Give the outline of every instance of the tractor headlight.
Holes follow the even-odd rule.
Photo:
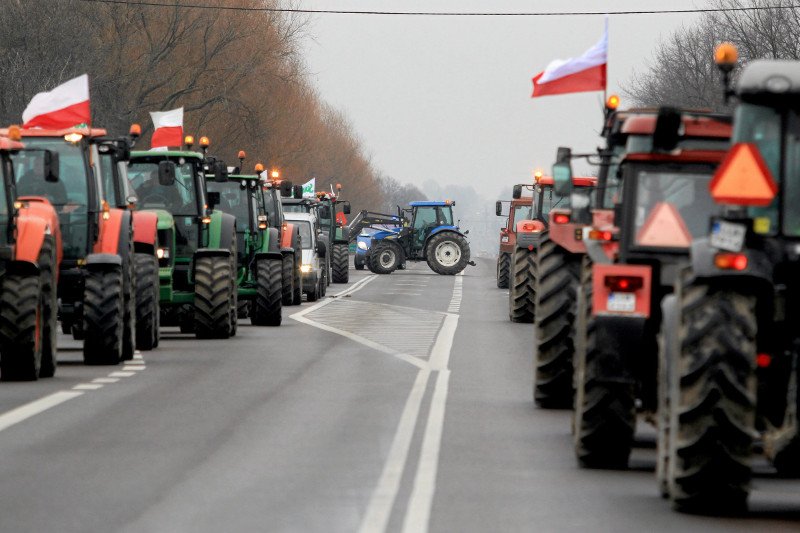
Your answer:
[[[300,271],[303,273],[310,273],[312,270],[312,265],[310,264],[302,264],[300,267]]]
[[[170,257],[170,253],[168,248],[158,248],[156,251],[157,258],[160,259],[167,259]]]
[[[365,242],[361,241],[360,240],[357,244],[357,247],[362,250],[367,250],[368,248],[367,244]]]

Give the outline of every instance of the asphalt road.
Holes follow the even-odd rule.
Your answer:
[[[777,479],[762,465],[755,480],[750,513],[741,519],[678,515],[658,496],[654,476],[653,432],[644,427],[629,471],[579,471],[572,454],[568,411],[537,411],[530,400],[532,327],[507,322],[507,293],[494,287],[493,264],[483,261],[460,277],[437,276],[422,263],[386,277],[351,270],[351,284],[330,286],[327,299],[285,309],[281,328],[240,327],[237,337],[228,341],[200,341],[167,329],[159,349],[118,368],[81,366],[76,343],[64,339],[57,378],[33,383],[0,383],[0,532],[177,531],[622,531],[800,531],[800,481]]]

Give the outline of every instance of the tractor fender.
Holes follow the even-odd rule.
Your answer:
[[[38,263],[40,253],[46,235],[50,233],[50,228],[46,220],[38,216],[33,215],[24,209],[20,209],[16,224],[17,235],[14,250],[14,259],[18,261],[33,263],[34,265]]]
[[[460,230],[457,226],[449,225],[443,225],[437,227],[432,230],[428,237],[428,239],[437,234],[447,231],[455,233],[461,236],[467,238]]]
[[[130,217],[130,213],[121,209],[111,208],[107,214],[108,219],[103,215],[98,216],[99,222],[99,234],[92,251],[97,254],[115,254],[119,253],[120,246],[125,242],[120,240],[123,230],[129,231]],[[127,215],[127,225],[123,229],[123,224],[125,223],[123,215]],[[125,234],[127,239],[127,232]]]
[[[115,253],[94,253],[88,255],[86,259],[86,266],[90,269],[102,269],[111,266],[122,266],[123,262],[121,256]]]
[[[280,236],[279,231],[275,228],[268,228],[267,232],[268,240],[268,245],[267,250],[271,253],[276,253],[280,254],[281,250],[280,242]]]
[[[295,226],[290,223],[286,222],[283,224],[280,245],[282,249],[294,248],[293,241]]]
[[[132,212],[133,226],[133,236],[135,253],[143,253],[154,254],[157,243],[157,236],[158,216],[155,212],[139,211]]]
[[[53,242],[56,249],[56,264],[60,265],[63,257],[62,238],[58,216],[54,208],[47,198],[43,197],[27,196],[17,198],[24,203],[25,207],[20,211],[20,215],[27,212],[46,221],[49,233],[53,238]]]
[[[194,253],[194,257],[195,261],[201,257],[230,257],[232,251],[228,248],[205,248],[198,250]]]
[[[39,268],[38,261],[21,260],[17,259],[17,260],[10,261],[5,264],[5,269],[4,274],[17,274],[27,276],[33,276],[38,275],[40,271]]]
[[[259,252],[254,255],[255,260],[257,261],[265,259],[273,259],[282,260],[283,255],[279,252],[268,251],[270,252]]]
[[[744,248],[740,253],[747,257],[747,265],[743,270],[721,269],[716,266],[714,261],[716,253],[721,251],[711,246],[707,237],[693,240],[691,247],[690,254],[693,280],[713,281],[720,283],[733,282],[739,290],[750,286],[756,292],[765,291],[772,293],[773,277],[772,265],[764,251]]]
[[[211,216],[211,221],[208,229],[209,233],[208,246],[209,249],[230,249],[234,246],[235,224],[236,221],[234,216],[220,211],[214,211]]]
[[[335,234],[335,244],[349,244],[349,229],[345,226],[337,226]]]
[[[515,224],[516,242],[516,246],[532,250],[538,245],[540,237],[546,228],[545,224],[539,220],[520,220]],[[509,237],[515,233],[509,232]]]

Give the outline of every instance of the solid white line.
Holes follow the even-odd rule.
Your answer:
[[[117,371],[109,374],[108,376],[113,378],[130,377],[136,375],[136,372],[130,371]]]
[[[75,391],[59,391],[24,405],[0,415],[0,431],[4,430],[22,421],[45,411],[60,404],[84,394],[83,392]]]
[[[101,384],[90,383],[87,383],[83,384],[78,384],[71,389],[76,390],[97,390],[103,387],[105,385]]]
[[[420,369],[407,399],[380,478],[376,487],[372,494],[365,514],[359,529],[360,533],[380,532],[385,530],[392,511],[405,467],[409,450],[424,394],[430,377],[430,371],[426,369]]]

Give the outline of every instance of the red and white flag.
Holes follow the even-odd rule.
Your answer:
[[[532,97],[592,91],[603,91],[606,87],[606,75],[608,44],[608,26],[607,21],[601,38],[598,42],[579,57],[565,60],[553,60],[544,71],[533,77],[533,90]]]
[[[151,141],[151,148],[156,148],[181,147],[183,140],[183,123],[184,107],[162,112],[152,112],[150,113],[155,129]]]
[[[68,81],[47,92],[42,92],[35,95],[22,114],[23,128],[40,128],[57,129],[68,128],[81,125],[88,126],[91,120],[88,75],[84,74]]]

